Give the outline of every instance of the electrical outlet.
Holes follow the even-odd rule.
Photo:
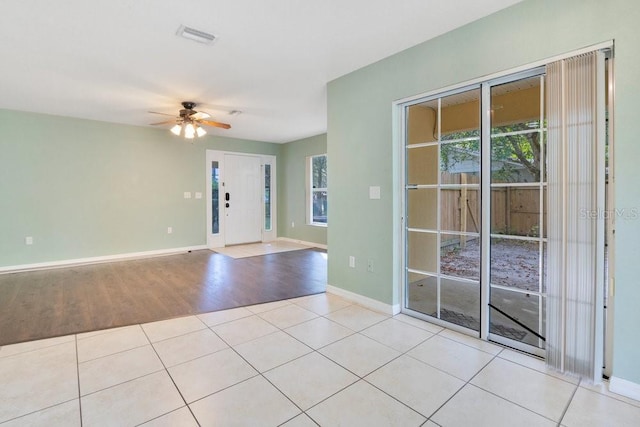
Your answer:
[[[368,259],[367,264],[367,271],[369,272],[373,272],[374,270],[373,264],[373,260],[372,259]]]
[[[33,238],[32,236],[29,236],[25,237],[25,244],[28,245],[32,245],[33,243]]]
[[[173,230],[172,227],[168,227],[167,230],[167,234],[172,234]]]
[[[195,199],[202,199],[202,193],[200,192],[195,192]]]
[[[354,268],[355,268],[355,256],[349,256],[349,267]]]

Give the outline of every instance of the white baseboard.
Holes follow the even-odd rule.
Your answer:
[[[208,249],[206,245],[199,245],[187,247],[164,249],[140,252],[119,254],[113,255],[75,259],[39,263],[0,267],[0,274],[58,268],[118,261],[171,255],[196,250]]]
[[[333,294],[354,302],[367,308],[389,315],[395,315],[400,313],[400,305],[398,304],[393,305],[387,304],[371,298],[327,284],[326,287],[326,292]]]
[[[612,376],[609,382],[609,390],[614,393],[636,400],[640,401],[640,384],[635,383],[630,381]]]
[[[279,237],[275,240],[287,241],[288,242],[296,243],[312,247],[316,247],[322,249],[327,249],[327,245],[311,242],[294,239],[289,238],[285,237]]]

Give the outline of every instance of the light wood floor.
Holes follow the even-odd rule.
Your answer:
[[[290,298],[324,292],[327,281],[326,251],[308,249],[240,259],[235,259],[206,250],[154,258],[47,270],[0,275],[0,345],[147,322]]]

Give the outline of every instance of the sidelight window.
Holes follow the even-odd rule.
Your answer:
[[[322,155],[310,156],[307,159],[307,175],[308,179],[307,200],[307,222],[312,225],[316,225],[327,226],[327,216],[328,212],[327,205],[327,154]]]

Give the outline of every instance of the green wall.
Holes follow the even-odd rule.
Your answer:
[[[273,155],[279,156],[281,145],[219,137],[208,135],[192,144],[161,129],[111,124],[102,122],[4,110],[0,110],[0,267],[201,245],[206,244],[205,149],[211,149]],[[203,199],[183,199],[184,191],[203,192]],[[25,236],[33,236],[34,245],[25,245]],[[173,227],[173,234],[167,234],[168,226]]]
[[[630,209],[640,206],[640,188],[637,184],[637,163],[640,156],[636,124],[640,94],[640,30],[640,2],[617,0],[527,0],[509,8],[332,81],[328,86],[328,146],[330,186],[331,226],[327,232],[330,252],[328,278],[329,284],[390,304],[399,304],[399,251],[395,250],[400,234],[393,224],[400,214],[397,168],[400,161],[392,142],[392,101],[500,72],[606,41],[615,39],[615,125],[616,207]],[[640,273],[640,220],[619,218],[617,223],[614,359],[614,376],[640,384],[640,346],[637,326],[640,322],[640,286],[636,283]],[[382,200],[368,200],[369,185],[381,185]],[[357,262],[355,270],[348,266],[348,255],[355,255]],[[366,259],[374,259],[374,273],[366,271]]]
[[[306,158],[312,155],[325,154],[327,150],[327,134],[322,134],[284,144],[281,151],[281,162],[278,166],[279,177],[278,194],[279,201],[285,201],[279,204],[280,208],[278,214],[278,236],[325,245],[327,241],[327,227],[306,225],[306,176]],[[295,222],[295,228],[290,225]]]

